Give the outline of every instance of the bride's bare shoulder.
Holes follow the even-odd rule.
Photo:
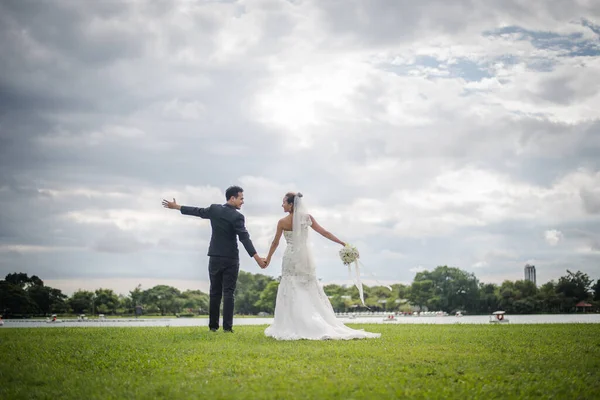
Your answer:
[[[278,225],[279,225],[285,230],[291,230],[292,226],[292,219],[289,215],[283,218],[282,218],[278,221]]]

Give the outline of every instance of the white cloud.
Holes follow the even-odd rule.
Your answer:
[[[548,230],[544,232],[544,237],[547,243],[552,246],[555,246],[562,240],[563,236],[562,232],[558,231],[559,230],[551,229],[553,230]]]
[[[265,1],[98,4],[84,6],[69,1],[16,7],[9,3],[0,5],[0,48],[3,52],[0,102],[7,109],[0,130],[0,196],[5,208],[0,218],[0,273],[14,272],[15,265],[70,288],[81,279],[78,267],[85,262],[87,278],[132,283],[137,280],[182,282],[206,280],[206,248],[210,233],[209,222],[161,208],[160,199],[175,197],[181,204],[201,206],[222,201],[225,187],[239,183],[246,189],[245,215],[251,235],[260,252],[266,253],[281,214],[281,197],[288,191],[302,190],[314,216],[330,231],[359,247],[370,270],[387,281],[410,282],[416,272],[446,264],[481,273],[481,280],[521,279],[525,259],[536,259],[539,279],[556,279],[568,266],[599,277],[596,231],[600,225],[600,117],[596,105],[600,100],[600,50],[596,44],[598,36],[580,20],[600,21],[596,3],[552,1],[539,8],[515,1],[483,6],[466,2],[430,1],[401,7],[393,2]],[[317,235],[310,236],[324,282],[347,279],[337,256],[337,247]],[[253,261],[242,257],[242,269],[260,273]],[[264,273],[278,275],[278,263]]]
[[[191,120],[197,120],[201,118],[204,114],[206,110],[205,106],[201,103],[197,101],[183,101],[179,99],[173,99],[165,104],[163,107],[163,112],[166,117],[170,117]]]
[[[76,250],[80,250],[80,248],[74,247],[43,246],[37,245],[18,245],[20,244],[12,245],[6,245],[2,244],[4,245],[0,245],[0,253],[7,252],[11,252],[19,254],[36,253],[52,252],[63,251]]]

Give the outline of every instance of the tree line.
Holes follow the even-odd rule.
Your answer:
[[[488,314],[499,309],[511,314],[566,313],[581,311],[600,311],[600,279],[594,282],[588,275],[580,271],[574,272],[567,270],[565,275],[537,287],[533,282],[522,280],[512,281],[506,280],[501,285],[480,282],[474,274],[452,267],[440,266],[431,271],[418,272],[410,285],[394,284],[391,291],[383,286],[364,286],[365,307],[361,304],[356,286],[332,285],[323,286],[336,312],[375,311],[398,312],[430,311],[461,312],[469,314]],[[143,290],[140,284],[126,295],[116,294],[112,289],[100,288],[94,291],[78,290],[68,297],[59,289],[46,286],[40,278],[34,275],[30,277],[25,273],[10,273],[0,283],[0,313],[5,318],[14,317],[47,316],[51,314],[134,315],[137,308],[145,315],[190,316],[208,313],[208,294],[198,290],[181,291],[171,286],[159,285]],[[268,276],[240,271],[235,296],[235,314],[242,315],[273,314],[280,279]],[[581,301],[591,306],[582,308],[576,307]]]

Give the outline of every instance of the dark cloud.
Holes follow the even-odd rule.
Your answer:
[[[14,45],[14,50],[22,56],[30,56],[18,50],[28,46],[43,45],[46,50],[62,57],[67,61],[86,64],[104,64],[113,62],[123,57],[138,57],[143,51],[143,41],[139,41],[139,36],[149,33],[137,30],[138,26],[133,26],[129,23],[132,4],[125,3],[101,2],[84,5],[69,1],[46,2],[28,1],[8,1],[3,3],[1,10],[8,35],[3,37]]]
[[[572,104],[594,96],[598,93],[598,89],[599,85],[595,82],[587,82],[585,86],[578,88],[574,86],[574,77],[570,76],[561,76],[547,79],[540,84],[539,91],[533,95],[537,100],[548,101],[564,105]]]
[[[353,40],[357,44],[363,46],[381,46],[392,43],[404,43],[431,35],[448,34],[464,32],[466,28],[464,21],[476,21],[489,18],[494,15],[492,9],[477,7],[473,7],[472,1],[459,1],[450,3],[442,1],[432,1],[427,3],[402,3],[377,0],[368,3],[364,3],[359,1],[319,3],[326,27],[330,29],[333,34]]]
[[[222,193],[229,184],[243,184],[248,200],[244,208],[253,238],[266,248],[280,211],[281,196],[289,190],[303,190],[320,221],[340,235],[359,242],[371,271],[383,279],[411,281],[415,268],[449,264],[493,275],[494,267],[520,277],[523,262],[532,257],[551,267],[547,276],[552,277],[570,260],[596,274],[594,253],[569,257],[561,244],[550,250],[542,235],[545,229],[568,230],[583,226],[578,216],[549,227],[546,221],[524,218],[522,209],[500,223],[489,222],[487,207],[509,208],[493,202],[495,196],[519,204],[522,195],[506,196],[508,190],[556,190],[555,183],[579,170],[587,171],[586,181],[569,181],[574,197],[593,222],[600,209],[593,178],[599,169],[598,118],[563,118],[551,114],[552,108],[586,110],[596,94],[594,54],[584,35],[555,33],[557,26],[564,28],[573,17],[589,16],[584,25],[595,33],[596,5],[555,1],[538,10],[517,1],[486,7],[472,1],[403,4],[394,2],[268,2],[241,4],[234,2],[171,3],[3,1],[0,5],[0,172],[0,275],[20,270],[49,279],[151,278],[158,279],[205,279],[208,223],[160,208],[160,198],[176,196],[181,203],[200,206],[223,201]],[[414,44],[420,48],[439,36],[478,49],[471,55],[422,55],[394,71],[373,60],[382,53],[395,55]],[[444,185],[450,171],[480,170],[507,186],[484,198],[469,198]],[[486,33],[518,34],[548,55],[487,54],[478,40],[486,40]],[[345,271],[325,239],[314,238],[323,280],[344,279]],[[535,80],[525,87],[510,88],[511,77],[496,75],[500,60],[510,68],[529,62]],[[565,53],[570,43],[587,54],[581,77],[562,67],[575,54]],[[448,76],[412,76],[411,68],[433,68],[444,62]],[[471,90],[466,85],[497,78],[503,86],[495,98],[493,88]],[[283,109],[291,117],[277,126],[264,121]],[[324,70],[312,77],[313,66],[348,59]],[[273,91],[281,94],[278,101],[258,106]],[[252,260],[242,257],[242,268],[258,273]],[[505,19],[514,22],[514,31],[496,29]],[[593,239],[581,237],[582,245],[596,250]],[[409,202],[412,192],[422,200],[417,206]],[[544,36],[539,26],[546,24],[550,33]],[[536,111],[514,109],[524,104]],[[337,97],[319,89],[328,87]],[[512,92],[523,97],[511,101]]]
[[[581,189],[580,194],[583,204],[585,211],[590,214],[600,214],[600,190],[596,189],[597,190]]]
[[[516,35],[518,40],[530,41],[535,48],[546,50],[557,51],[564,55],[573,56],[596,56],[600,55],[600,47],[596,40],[585,38],[581,32],[567,34],[563,34],[550,31],[533,31],[517,26],[509,26],[484,33],[490,36]],[[582,26],[593,27],[584,20]]]
[[[536,21],[563,21],[567,23],[578,20],[585,16],[590,19],[600,18],[600,7],[589,2],[579,2],[575,8],[570,0],[547,1],[543,6],[533,8],[519,1],[507,1],[482,7],[480,3],[469,0],[449,2],[441,1],[433,1],[414,3],[391,2],[383,0],[377,0],[366,3],[354,0],[352,1],[319,3],[325,26],[339,38],[345,38],[360,46],[383,47],[390,44],[404,43],[442,35],[493,33],[521,33],[523,39],[535,40],[540,47],[546,47],[552,44],[562,45],[562,35],[543,32],[536,32],[519,27],[507,27],[496,30],[497,26],[505,25],[506,21],[515,20],[532,22]]]
[[[91,245],[93,249],[100,252],[113,253],[134,253],[142,250],[151,248],[152,244],[141,241],[132,235],[130,234],[126,234],[117,230],[116,232],[108,233]]]

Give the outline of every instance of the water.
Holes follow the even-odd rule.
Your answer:
[[[44,320],[5,320],[4,328],[48,328],[71,327],[191,327],[195,326],[202,327],[208,327],[208,318],[184,318],[144,319],[124,318],[122,319],[107,319],[103,320],[95,319],[80,321],[76,319],[66,319],[59,323],[49,323]],[[352,319],[344,316],[338,318],[343,322],[349,324],[384,324],[388,325],[409,324],[489,324],[489,316],[485,315],[456,317],[452,316],[435,316],[429,317],[399,316],[392,322],[384,321],[384,315],[377,316],[363,316]],[[600,314],[553,314],[551,315],[506,315],[505,318],[509,320],[509,324],[551,324],[574,323],[600,323]],[[269,325],[273,322],[273,318],[234,318],[234,326],[263,325]]]

